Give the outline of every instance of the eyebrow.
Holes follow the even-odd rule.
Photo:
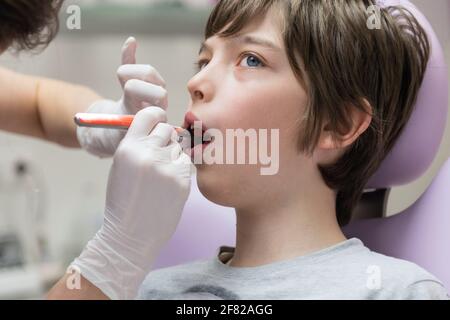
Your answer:
[[[269,40],[263,38],[252,36],[247,35],[245,36],[239,36],[231,38],[229,39],[233,42],[241,44],[251,44],[256,45],[270,49],[278,51],[281,51],[281,48]],[[210,46],[205,41],[200,45],[199,55],[205,51],[213,52]]]

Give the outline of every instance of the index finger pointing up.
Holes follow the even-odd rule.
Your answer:
[[[122,54],[121,61],[122,65],[131,64],[136,64],[136,58],[137,42],[135,38],[133,37],[129,37],[125,42],[122,48]]]

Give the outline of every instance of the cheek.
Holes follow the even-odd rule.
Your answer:
[[[305,107],[307,103],[306,95],[301,87],[292,87],[286,86],[282,90],[277,82],[272,86],[268,86],[252,91],[259,93],[249,94],[250,89],[230,98],[226,110],[222,110],[222,116],[223,124],[230,128],[240,128],[247,129],[251,128],[258,129],[278,129],[280,133],[280,138],[291,140],[298,135],[298,128],[305,111]]]

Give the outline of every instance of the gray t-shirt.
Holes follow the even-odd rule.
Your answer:
[[[153,271],[147,277],[140,288],[138,299],[192,300],[199,299],[229,300],[304,299],[449,299],[443,284],[428,272],[413,263],[376,253],[367,248],[358,238],[352,238],[336,245],[313,253],[288,260],[255,267],[231,267],[225,263],[233,255],[233,247],[221,247],[215,258]]]

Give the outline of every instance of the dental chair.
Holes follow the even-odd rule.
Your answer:
[[[450,290],[450,158],[444,165],[424,194],[408,210],[386,218],[386,207],[390,188],[407,184],[419,178],[429,168],[437,153],[445,130],[448,107],[448,75],[443,52],[435,33],[427,20],[418,9],[407,0],[384,0],[385,5],[402,5],[409,9],[427,31],[433,49],[426,73],[413,114],[398,141],[377,172],[371,179],[362,198],[355,211],[353,221],[343,229],[348,238],[357,237],[373,251],[413,262],[427,270],[443,282],[447,289]],[[185,207],[178,229],[159,257],[154,268],[160,268],[206,258],[210,258],[217,254],[218,248],[223,245],[233,246],[235,242],[235,214],[233,209],[218,206],[210,202],[201,195],[194,178],[190,197]]]

